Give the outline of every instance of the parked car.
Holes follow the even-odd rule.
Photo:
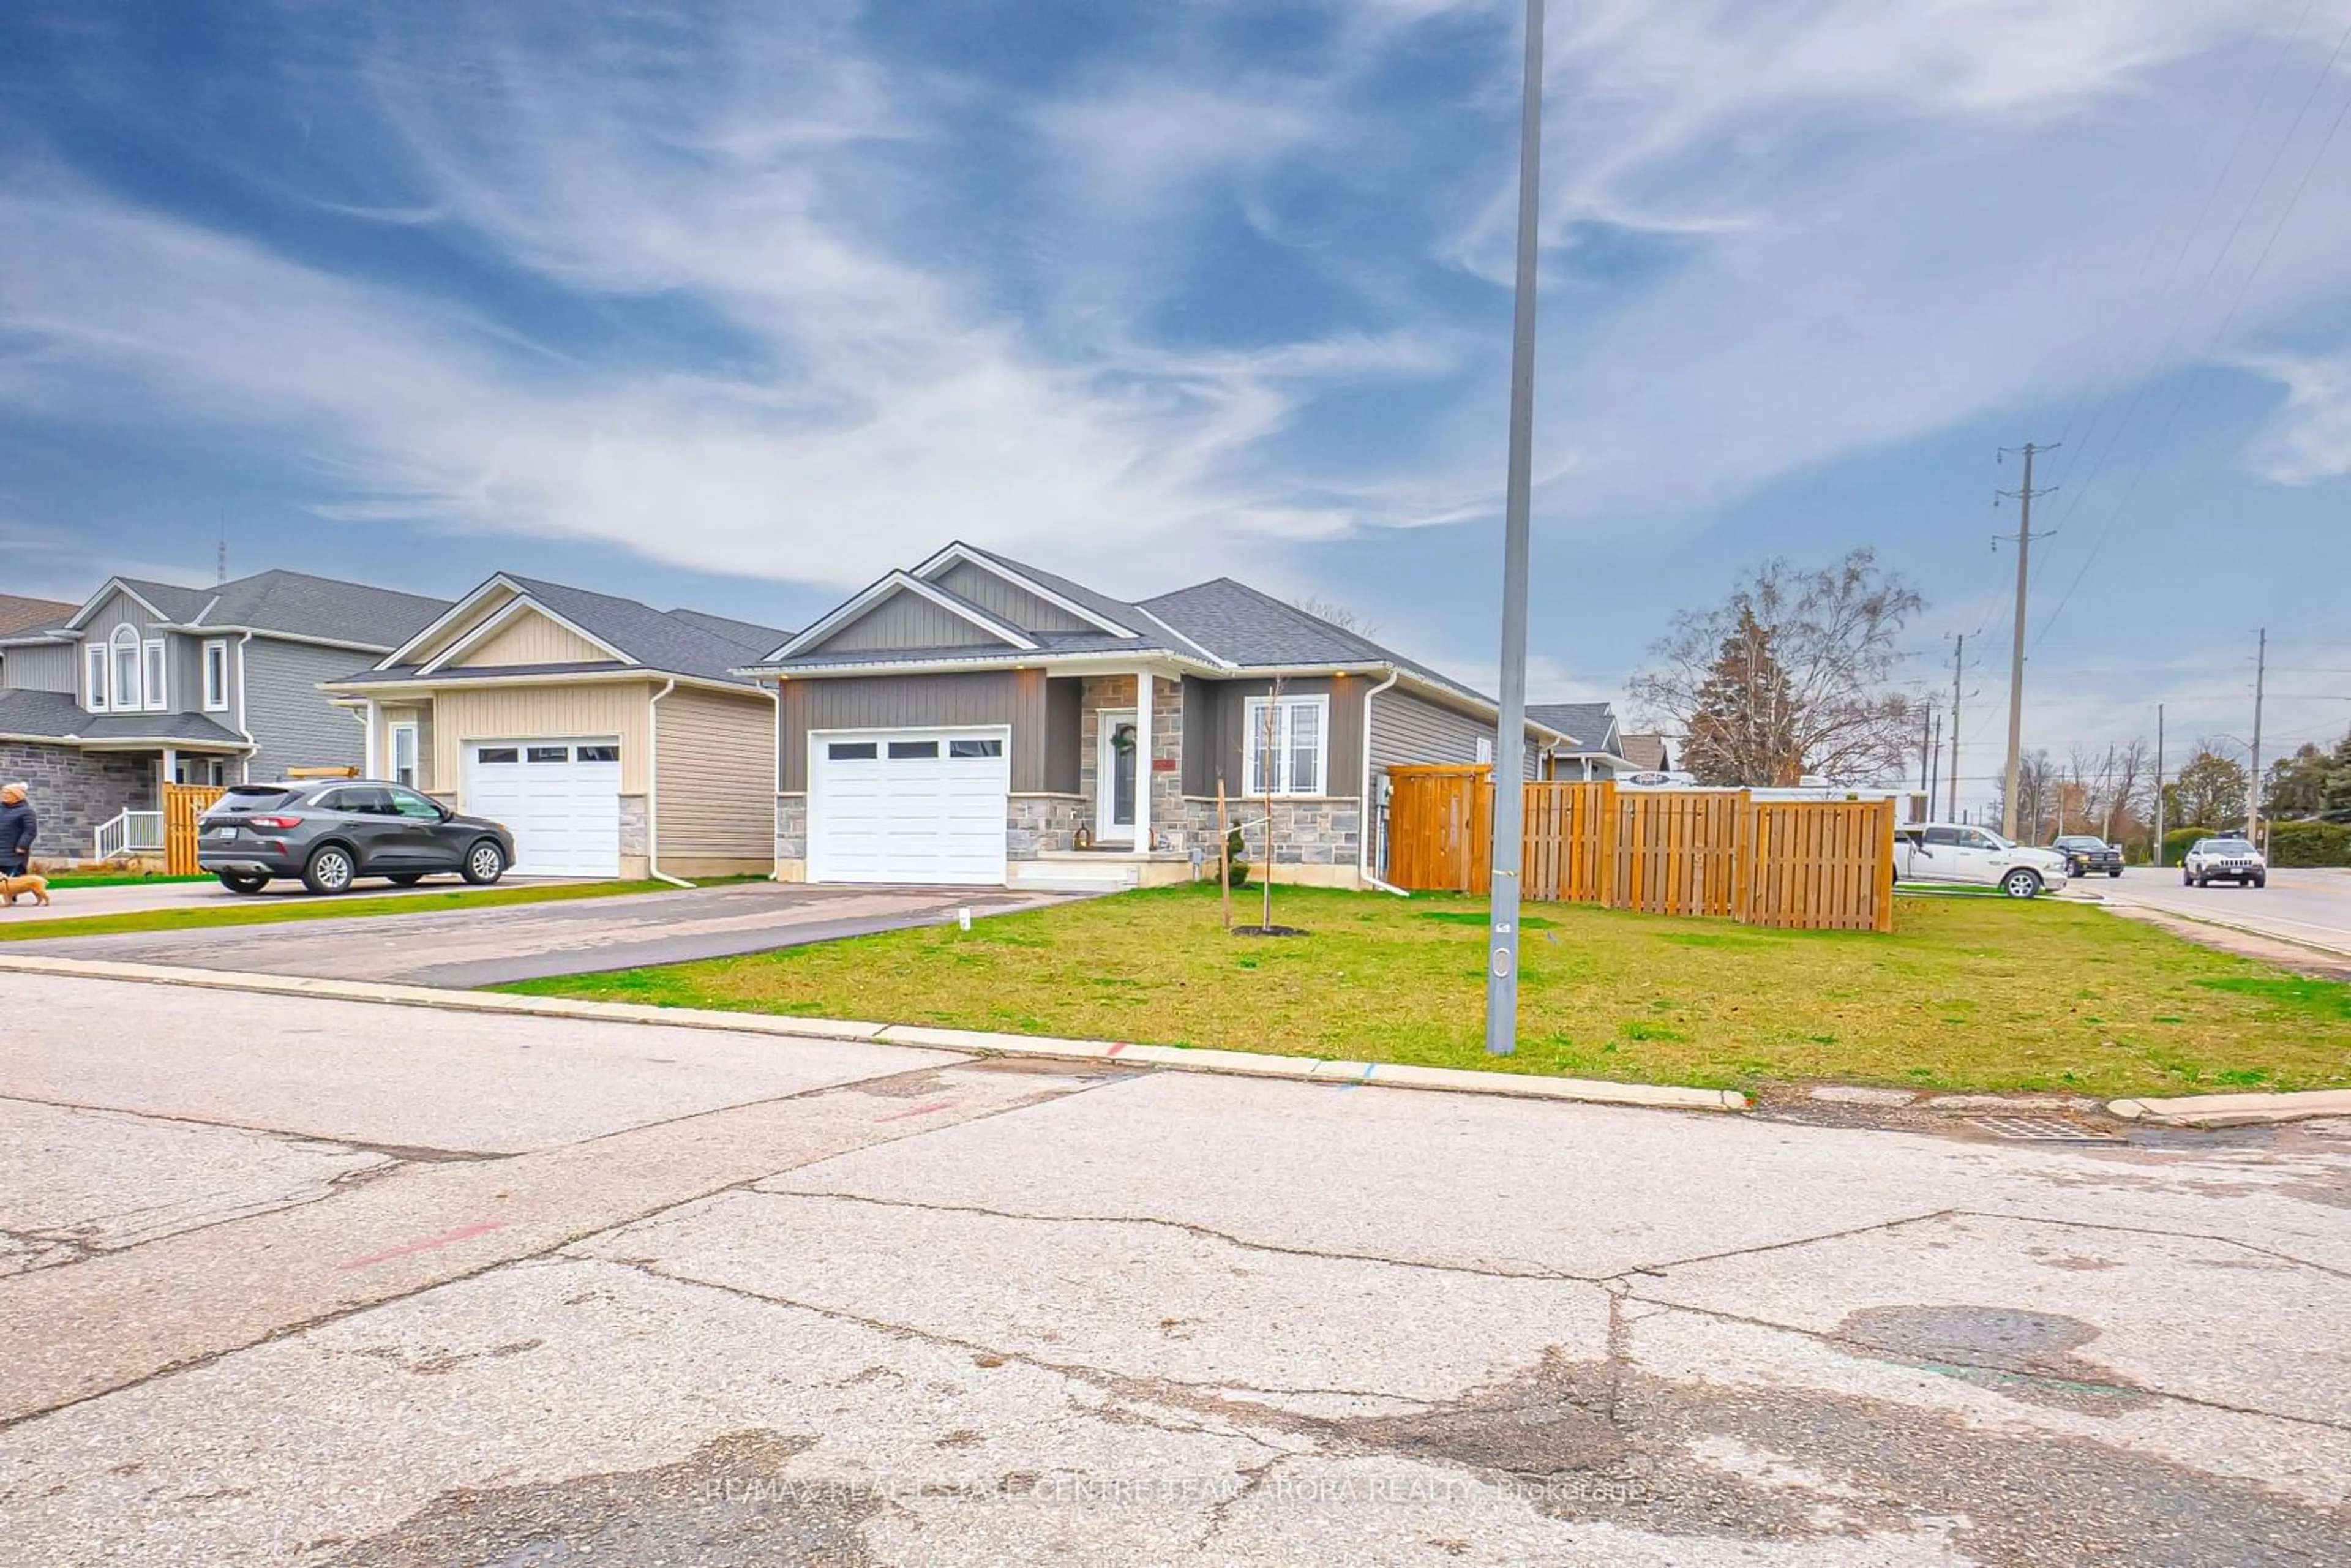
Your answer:
[[[475,885],[497,883],[514,859],[514,841],[504,824],[456,813],[411,789],[378,780],[331,779],[233,785],[199,821],[198,863],[236,894],[257,894],[274,878],[299,878],[314,894],[341,894],[360,876],[381,876],[397,885],[413,885],[430,873],[455,873]]]
[[[2264,855],[2250,841],[2241,837],[2216,837],[2197,840],[2182,862],[2183,885],[2203,887],[2216,881],[2233,881],[2243,886],[2265,887],[2267,868]]]
[[[2056,851],[2016,844],[1986,828],[1958,824],[1907,824],[1897,828],[1896,844],[1896,880],[1994,885],[2009,897],[2030,900],[2046,888],[2063,887],[2068,877],[2066,856]]]
[[[2052,847],[2065,858],[2069,876],[2085,876],[2096,873],[2118,878],[2123,874],[2124,860],[2122,850],[2094,835],[2063,835],[2055,839]]]

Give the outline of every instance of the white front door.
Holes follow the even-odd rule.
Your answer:
[[[1137,744],[1138,711],[1130,709],[1101,709],[1097,721],[1097,733],[1095,836],[1100,842],[1133,845],[1136,837],[1136,796],[1139,759]]]
[[[464,755],[462,810],[504,823],[515,837],[515,874],[572,877],[616,877],[620,871],[619,798],[621,784],[620,749],[616,737],[582,739],[523,739],[466,743]]]
[[[1007,880],[1007,820],[1009,789],[1008,730],[999,727],[815,732],[810,736],[808,874],[810,882],[1001,886]]]

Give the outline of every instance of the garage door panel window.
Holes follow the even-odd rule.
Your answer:
[[[1249,699],[1246,711],[1248,792],[1253,796],[1321,796],[1326,792],[1327,768],[1328,697],[1326,695]]]
[[[478,762],[488,765],[500,765],[514,764],[519,762],[519,750],[515,747],[481,747],[476,754]]]
[[[939,756],[939,744],[935,740],[919,741],[894,741],[888,744],[888,756],[893,760],[934,759]]]
[[[568,746],[534,746],[527,748],[527,761],[533,764],[565,763],[571,760],[571,750]]]
[[[998,758],[1003,755],[1003,743],[999,738],[982,739],[959,739],[949,742],[949,758]]]
[[[620,759],[620,747],[616,745],[582,745],[574,748],[575,758],[581,762],[617,763]]]
[[[873,760],[878,758],[879,748],[876,743],[847,743],[837,742],[829,744],[827,750],[828,759],[834,762],[845,761]]]

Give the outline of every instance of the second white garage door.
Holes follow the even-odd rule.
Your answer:
[[[619,797],[622,775],[617,738],[468,742],[464,758],[464,810],[507,824],[514,837],[516,874],[614,878],[620,872]]]
[[[820,732],[810,736],[808,866],[811,882],[1000,885],[1006,880],[1006,833],[1009,776],[1007,733],[1003,728]]]

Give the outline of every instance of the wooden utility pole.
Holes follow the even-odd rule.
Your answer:
[[[2262,731],[2266,648],[2266,631],[2263,627],[2259,633],[2254,718],[2252,737],[2247,825],[2248,841],[2258,846],[2260,842],[2261,769]]]
[[[1963,665],[1964,634],[1959,634],[1955,641],[1951,735],[1949,821],[1957,821],[1959,814],[1961,681]]]
[[[1224,929],[1229,934],[1232,925],[1230,892],[1231,884],[1230,841],[1225,777],[1219,772],[1217,779],[1217,831],[1221,910]]]
[[[2158,745],[2155,761],[2155,791],[2154,831],[2151,861],[2159,869],[2165,864],[2165,849],[2164,842],[2166,809],[2164,792],[2165,751],[2165,705],[2159,703],[2158,710]]]
[[[2012,493],[2021,502],[2021,519],[2018,544],[2008,739],[2002,814],[2002,836],[2015,840],[2021,752],[2023,671],[2026,653],[2026,611],[2031,538],[2031,504],[2035,496],[2032,481],[2036,454],[2053,449],[2027,443],[2022,449],[2023,460],[2022,487]]]

